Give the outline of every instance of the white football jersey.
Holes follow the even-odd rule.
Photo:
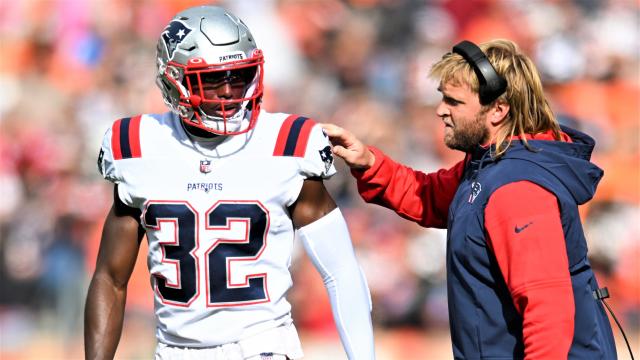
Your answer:
[[[304,180],[311,177],[328,178],[335,173],[329,141],[318,124],[304,117],[280,113],[272,114],[262,110],[254,129],[247,133],[218,139],[214,142],[195,140],[186,133],[180,120],[170,112],[160,115],[150,114],[117,120],[104,136],[99,162],[100,170],[104,177],[118,185],[118,196],[123,203],[141,211],[141,223],[146,231],[149,247],[147,261],[154,293],[158,342],[176,346],[205,347],[234,342],[272,328],[291,322],[290,305],[284,296],[293,283],[289,272],[294,236],[294,228],[287,208],[296,201]]]

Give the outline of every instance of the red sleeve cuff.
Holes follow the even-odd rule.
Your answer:
[[[373,146],[368,146],[369,151],[374,155],[375,159],[374,165],[367,169],[351,169],[351,174],[359,181],[367,182],[375,177],[383,166],[386,161],[387,157],[382,151],[377,148]]]

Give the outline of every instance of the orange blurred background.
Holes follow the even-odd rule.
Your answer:
[[[247,23],[265,54],[266,92],[264,107],[268,110],[304,114],[322,122],[335,122],[400,161],[427,172],[451,165],[462,156],[442,146],[442,125],[433,112],[439,98],[435,84],[426,77],[430,65],[462,38],[478,42],[500,37],[514,40],[533,58],[541,73],[549,99],[560,121],[590,134],[597,140],[593,161],[606,171],[595,198],[581,209],[592,263],[613,296],[609,301],[630,338],[636,354],[640,354],[640,100],[640,0],[240,0],[234,1],[122,0],[9,0],[0,2],[0,264],[0,359],[82,359],[82,320],[85,294],[95,261],[103,220],[111,204],[112,186],[97,173],[96,162],[102,136],[114,119],[135,114],[166,111],[155,83],[155,44],[161,31],[176,12],[189,6],[214,3],[228,8]],[[378,359],[451,359],[444,268],[445,235],[442,230],[425,229],[360,200],[345,165],[338,161],[339,173],[326,184],[345,214],[372,292]],[[294,286],[289,295],[307,359],[344,359],[321,279],[299,248],[292,267]],[[125,326],[117,359],[151,358],[155,347],[152,300],[143,246],[129,290]],[[629,358],[618,329],[614,326],[620,359]]]

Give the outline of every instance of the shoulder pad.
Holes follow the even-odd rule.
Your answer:
[[[116,164],[117,160],[141,157],[140,138],[140,123],[141,115],[129,118],[123,118],[115,121],[112,126],[108,128],[103,138],[102,145],[98,157],[98,169],[101,175],[106,179],[112,182],[116,183],[120,182],[120,173]]]

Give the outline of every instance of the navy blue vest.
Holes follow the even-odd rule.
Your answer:
[[[592,198],[603,171],[588,161],[595,142],[590,137],[571,129],[562,129],[573,138],[573,143],[549,141],[528,141],[536,151],[527,150],[519,141],[514,141],[506,154],[498,160],[491,159],[489,150],[478,148],[472,156],[449,210],[447,253],[448,296],[450,324],[455,359],[516,359],[525,357],[522,333],[522,318],[516,309],[495,258],[487,246],[484,227],[484,209],[492,193],[501,186],[513,182],[525,180],[535,183],[554,193],[558,200],[564,233],[575,302],[575,325],[573,342],[569,354],[570,359],[616,359],[616,351],[612,332],[603,306],[591,293],[599,287],[587,258],[587,248],[577,207]]]

